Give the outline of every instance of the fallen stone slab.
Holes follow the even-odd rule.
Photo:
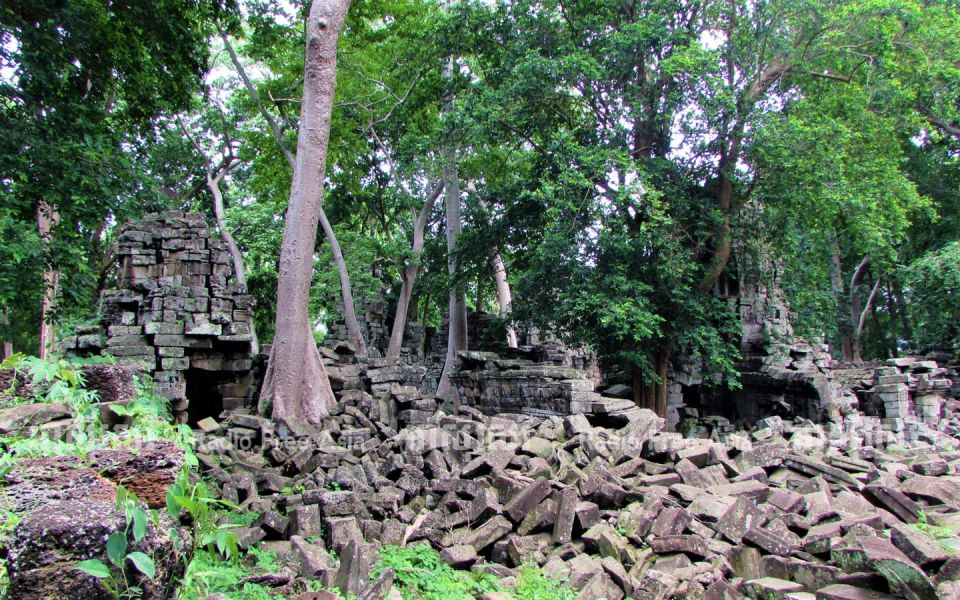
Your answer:
[[[579,499],[576,488],[571,485],[561,491],[556,514],[556,519],[553,531],[553,539],[556,544],[564,544],[571,541],[575,516]]]
[[[952,477],[934,477],[918,475],[901,482],[901,491],[910,496],[930,499],[950,507],[955,510],[960,509],[960,481]]]
[[[121,485],[134,494],[150,508],[161,508],[166,506],[166,495],[169,488],[176,480],[180,473],[185,460],[185,452],[174,443],[166,440],[144,441],[135,446],[92,451],[87,456],[88,463],[103,476]]]
[[[762,527],[766,521],[766,517],[763,511],[745,497],[741,496],[737,498],[717,522],[714,529],[725,536],[729,540],[736,544],[740,544],[745,533],[753,527]]]
[[[921,510],[919,505],[899,490],[889,486],[879,485],[866,485],[862,491],[864,496],[876,505],[889,511],[906,523],[916,523]]]
[[[12,407],[0,410],[0,434],[6,435],[20,431],[30,427],[44,425],[56,420],[68,418],[73,414],[67,405],[60,403],[36,403]]]
[[[657,554],[663,554],[681,552],[701,558],[706,558],[711,555],[709,549],[704,539],[698,536],[690,535],[675,535],[653,538],[649,539],[650,549]]]
[[[788,600],[791,598],[790,594],[805,591],[804,585],[781,579],[770,577],[762,578],[745,582],[743,590],[747,597],[758,600]]]
[[[291,545],[300,565],[300,572],[302,576],[308,579],[318,579],[324,572],[332,571],[335,566],[335,561],[331,555],[323,548],[321,544],[310,543],[303,538],[295,535],[290,538]]]
[[[528,485],[512,498],[504,507],[504,513],[515,523],[521,522],[528,512],[545,499],[551,490],[550,481],[545,478],[540,478]]]
[[[52,502],[29,512],[19,521],[7,542],[8,554],[6,562],[10,578],[8,592],[11,598],[78,598],[103,599],[112,598],[100,581],[74,567],[80,561],[95,558],[107,562],[105,540],[115,532],[124,530],[126,523],[123,513],[117,511],[112,498],[108,500],[73,500]],[[141,588],[145,600],[160,600],[169,597],[183,569],[182,558],[169,532],[175,528],[166,516],[162,516],[161,528],[148,523],[146,536],[136,543],[130,538],[129,552],[140,551],[155,558],[156,578],[151,581],[137,573],[130,573],[130,583]]]
[[[669,508],[660,512],[654,521],[650,529],[649,534],[657,537],[671,535],[681,535],[693,519],[692,515],[684,509],[680,508]]]
[[[833,561],[849,572],[860,571],[874,571],[881,574],[887,581],[890,586],[891,591],[910,600],[935,600],[937,596],[933,583],[920,568],[890,542],[878,537],[865,537],[858,540],[855,545],[833,549],[831,555]]]
[[[794,551],[794,547],[790,544],[788,539],[760,527],[751,527],[742,537],[743,540],[758,547],[768,553],[783,556],[789,555]]]
[[[736,497],[743,496],[759,502],[764,502],[771,493],[769,486],[761,481],[753,480],[748,480],[735,483],[711,486],[708,491],[717,496],[723,496]]]
[[[814,477],[823,477],[829,481],[837,484],[849,486],[855,489],[860,489],[863,485],[846,471],[832,466],[826,463],[807,456],[791,453],[783,461],[784,465],[801,473]]]
[[[508,534],[513,528],[512,524],[502,516],[498,515],[493,517],[475,529],[466,528],[454,531],[444,536],[441,545],[448,547],[456,545],[471,545],[478,554]]]
[[[760,571],[764,577],[773,577],[798,583],[802,585],[808,590],[815,590],[836,583],[839,578],[843,576],[843,571],[835,566],[792,557],[785,557],[769,555],[761,558]]]
[[[609,600],[621,600],[625,597],[622,589],[613,581],[607,573],[601,572],[591,577],[579,590],[578,598],[593,598],[598,599],[603,598]]]
[[[468,568],[476,562],[478,555],[474,546],[466,544],[462,544],[446,548],[441,551],[441,557],[448,565],[461,569]]]
[[[893,545],[918,565],[924,568],[934,568],[948,559],[948,554],[932,537],[921,532],[915,528],[904,524],[895,524],[890,527],[890,538]]]
[[[816,590],[816,600],[895,600],[896,597],[889,594],[850,585],[846,584],[834,584]]]

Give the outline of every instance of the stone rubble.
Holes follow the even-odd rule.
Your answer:
[[[313,436],[279,440],[269,420],[234,410],[202,440],[199,457],[206,472],[220,484],[223,497],[261,515],[253,525],[239,532],[245,544],[262,544],[300,565],[285,581],[313,578],[372,599],[367,575],[378,545],[427,542],[454,567],[488,571],[509,579],[522,564],[535,563],[576,590],[579,598],[809,598],[960,597],[960,561],[942,549],[921,523],[938,523],[955,531],[960,525],[960,453],[954,449],[960,428],[955,401],[946,402],[946,417],[937,423],[920,423],[907,440],[855,428],[830,437],[809,420],[764,419],[756,430],[731,433],[722,441],[692,438],[664,430],[664,421],[646,409],[631,408],[630,417],[612,421],[600,410],[561,417],[530,414],[487,414],[467,404],[446,413],[437,401],[406,385],[388,363],[376,363],[369,371],[359,367],[341,380],[335,412]],[[465,356],[464,365],[483,371],[492,356]],[[547,390],[558,379],[542,378]]]

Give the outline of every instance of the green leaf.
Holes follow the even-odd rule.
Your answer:
[[[182,507],[188,511],[192,516],[196,516],[200,509],[200,505],[195,501],[191,499],[184,496],[175,496],[174,499],[178,506]]]
[[[101,579],[110,577],[110,572],[108,566],[99,559],[89,559],[80,562],[75,565],[75,567],[96,578]]]
[[[107,542],[107,557],[115,566],[122,566],[123,558],[125,556],[128,544],[125,531],[118,531],[110,535]]]
[[[138,570],[148,578],[152,580],[156,577],[156,569],[155,564],[152,558],[142,552],[134,552],[127,556],[127,557],[135,566]]]
[[[146,533],[147,525],[147,514],[142,508],[138,508],[133,511],[133,533],[135,542],[142,540]]]

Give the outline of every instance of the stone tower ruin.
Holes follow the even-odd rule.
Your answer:
[[[203,215],[196,213],[167,212],[147,215],[143,220],[122,225],[117,238],[117,269],[116,288],[106,290],[101,294],[99,324],[78,328],[77,335],[64,339],[63,346],[67,352],[81,355],[110,354],[122,362],[141,362],[152,375],[156,393],[171,400],[171,407],[178,422],[195,422],[207,416],[217,416],[222,410],[247,406],[252,393],[252,298],[244,287],[233,282],[234,274],[226,244],[209,233]]]

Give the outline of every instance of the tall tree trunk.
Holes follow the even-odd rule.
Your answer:
[[[430,215],[437,200],[443,190],[443,183],[435,186],[428,194],[425,202],[414,222],[413,240],[411,248],[412,262],[408,262],[402,269],[402,284],[392,328],[390,340],[386,356],[388,358],[399,358],[401,352],[403,339],[406,327],[408,312],[415,282],[419,272],[419,258],[423,249],[425,231]]]
[[[444,162],[442,172],[445,194],[445,212],[448,273],[451,279],[449,298],[449,313],[448,342],[445,362],[438,386],[437,397],[444,399],[454,399],[455,394],[449,381],[449,377],[457,359],[457,353],[467,349],[467,321],[465,297],[453,280],[457,270],[456,245],[462,226],[460,214],[460,194],[455,152],[447,145],[443,153]],[[448,114],[453,111],[453,96],[449,95],[445,103],[444,112]],[[449,81],[452,71],[452,59],[445,65],[444,76]]]
[[[730,259],[732,248],[731,212],[733,192],[733,187],[731,179],[725,171],[728,167],[722,159],[720,166],[719,187],[717,203],[721,220],[715,227],[712,233],[714,240],[714,247],[711,258],[700,284],[700,291],[706,293],[713,290],[720,276],[725,270]]]
[[[884,329],[881,323],[879,315],[878,306],[880,302],[879,298],[872,303],[870,311],[870,321],[881,341],[881,345],[884,354],[884,358],[893,358],[896,356],[895,349],[890,342],[891,338],[895,340],[894,325],[891,317],[888,329]]]
[[[867,319],[873,308],[874,302],[880,286],[882,278],[878,276],[874,284],[863,308],[858,317],[853,342],[853,347],[854,361],[858,362],[862,360],[862,336],[866,326]]]
[[[44,284],[44,293],[41,308],[41,324],[38,356],[42,359],[47,359],[56,341],[56,333],[53,312],[59,291],[60,269],[48,262],[45,267],[43,276]],[[37,204],[36,217],[40,240],[46,248],[52,243],[52,229],[59,223],[59,216],[56,206],[42,200]]]
[[[638,367],[632,368],[632,386],[633,400],[636,405],[641,408],[645,408],[653,410],[654,406],[654,400],[653,387],[647,379],[643,375],[643,371]]]
[[[903,293],[900,280],[895,277],[892,280],[892,286],[891,295],[895,298],[897,307],[897,315],[900,321],[900,330],[904,340],[912,340],[912,331],[907,311],[907,305]]]
[[[896,304],[896,298],[892,283],[888,281],[888,292],[886,299],[888,315],[889,331],[891,337],[890,344],[890,355],[893,359],[899,356],[899,341],[901,337],[901,331],[898,322],[898,310]]]
[[[668,395],[668,378],[670,354],[670,348],[666,347],[657,351],[650,360],[649,371],[654,375],[649,378],[644,378],[642,369],[635,367],[632,371],[632,380],[633,400],[636,405],[653,411],[662,418],[666,418]]]
[[[865,256],[857,266],[851,278],[849,293],[850,298],[849,302],[850,320],[852,333],[851,336],[851,360],[854,362],[860,362],[861,358],[860,354],[860,336],[862,332],[861,321],[864,320],[861,311],[859,288],[862,284],[868,272],[870,263],[869,256]]]
[[[352,292],[352,288],[344,256],[333,229],[321,207],[319,215],[319,222],[330,245],[333,261],[338,274],[344,311],[343,315],[350,340],[355,345],[356,353],[360,356],[367,356],[368,352],[365,340],[359,328]]]
[[[654,403],[654,411],[659,417],[666,418],[667,414],[668,392],[668,387],[669,383],[668,378],[670,352],[668,348],[663,348],[656,354],[656,372],[658,379],[655,390]]]
[[[213,170],[208,170],[206,177],[207,186],[213,198],[213,204],[214,214],[219,231],[228,248],[231,258],[237,283],[246,288],[247,284],[246,273],[246,267],[240,250],[235,239],[225,223],[223,195],[220,184],[223,178],[230,170],[233,165],[227,164],[215,173]],[[254,324],[251,321],[251,350],[253,354],[259,354],[259,341]]]
[[[743,91],[742,96],[738,99],[734,118],[728,133],[719,141],[722,149],[718,163],[718,190],[716,198],[716,206],[719,210],[720,220],[711,231],[714,247],[711,258],[702,278],[699,287],[701,292],[711,292],[726,269],[730,259],[732,250],[732,219],[734,212],[741,207],[746,198],[740,198],[735,206],[733,184],[747,129],[747,122],[750,114],[757,103],[763,99],[774,84],[789,71],[787,56],[781,53],[773,57]],[[735,87],[736,69],[728,62],[727,76],[730,87]]]
[[[2,360],[5,360],[14,354],[13,343],[5,338],[2,342]],[[9,307],[4,304],[1,312],[0,310],[0,324],[6,329],[9,325]]]
[[[845,292],[842,265],[842,256],[838,238],[834,235],[833,244],[833,249],[830,266],[830,273],[832,290],[838,306],[840,317],[838,329],[841,337],[841,349],[843,362],[853,362],[853,328],[848,316],[850,313],[849,298]]]
[[[360,331],[352,295],[352,288],[344,257],[334,231],[323,209],[321,200],[318,217],[319,223],[330,246],[341,287],[341,294],[344,311],[343,315],[349,336],[357,351],[362,357],[367,355],[366,343]],[[268,124],[281,151],[291,168],[296,171],[296,158],[284,143],[283,132],[280,126],[260,100],[255,86],[249,78],[226,33],[218,25],[218,30],[230,57],[244,85],[261,115]]]
[[[496,287],[499,309],[500,318],[509,318],[510,309],[512,301],[512,296],[506,272],[506,268],[501,255],[498,250],[494,250],[491,255],[491,259]],[[507,344],[509,348],[514,348],[518,347],[518,341],[516,331],[512,325],[507,325]]]
[[[268,365],[269,385],[265,382],[261,398],[261,406],[270,401],[273,419],[296,431],[298,423],[318,424],[336,401],[310,327],[308,308],[308,300],[313,271],[313,258],[322,197],[336,76],[336,52],[338,39],[350,1],[346,0],[313,0],[306,25],[306,41],[304,85],[297,154],[279,261],[277,303],[276,332]]]

